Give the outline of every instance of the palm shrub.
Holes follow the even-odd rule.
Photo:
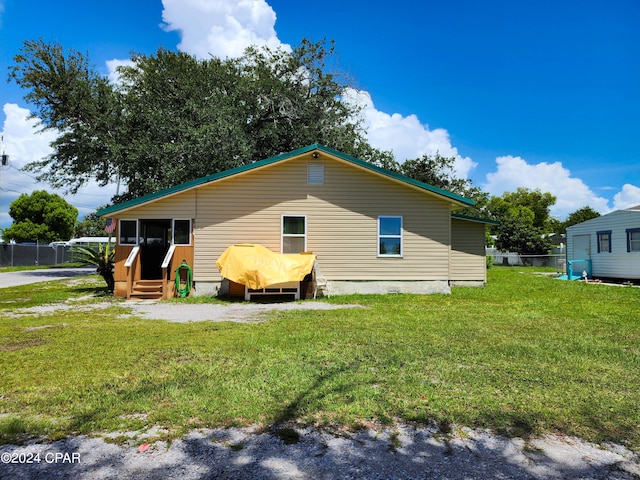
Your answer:
[[[71,249],[73,253],[78,255],[77,260],[87,265],[92,265],[96,266],[96,272],[101,275],[107,284],[109,292],[113,294],[114,288],[114,266],[115,250],[108,244],[98,244],[97,248],[82,246],[75,246]]]

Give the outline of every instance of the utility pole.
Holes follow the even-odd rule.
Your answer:
[[[4,135],[0,136],[0,147],[2,147],[0,150],[2,151],[0,159],[0,165],[3,166],[8,166],[9,161],[9,157],[10,156],[5,153],[3,140],[3,136]]]

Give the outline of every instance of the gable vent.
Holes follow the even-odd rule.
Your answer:
[[[307,164],[307,176],[308,174],[307,183],[312,184],[319,185],[324,184],[324,164]]]

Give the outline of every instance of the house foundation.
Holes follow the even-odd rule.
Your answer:
[[[450,294],[451,290],[447,281],[329,281],[331,295],[368,294]]]
[[[330,281],[330,295],[370,294],[451,294],[451,289],[448,281]],[[207,282],[203,281],[198,281],[194,294],[197,296],[240,296],[241,292],[234,292],[234,284],[225,279],[224,280]]]

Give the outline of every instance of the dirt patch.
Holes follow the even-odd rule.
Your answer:
[[[134,313],[147,318],[165,320],[181,323],[203,321],[217,321],[250,322],[263,321],[270,312],[277,311],[308,310],[329,310],[357,308],[365,308],[356,304],[341,305],[331,304],[315,301],[310,301],[291,303],[280,303],[262,304],[252,303],[230,304],[191,304],[159,302],[143,302],[125,302],[124,305],[131,308]]]
[[[100,302],[98,303],[76,304],[59,303],[61,304],[48,304],[16,309],[14,310],[2,312],[2,316],[12,317],[17,318],[17,317],[45,315],[72,310],[75,311],[89,311],[95,309],[106,309],[114,306],[114,303],[110,302]]]
[[[33,347],[47,343],[45,340],[28,340],[30,341],[25,341],[17,344],[0,346],[0,351],[6,352],[18,350]]]
[[[117,306],[125,307],[131,309],[131,315],[141,316],[149,319],[164,320],[181,323],[205,321],[257,322],[265,320],[269,313],[274,311],[309,310],[329,310],[359,308],[366,308],[360,305],[351,304],[347,305],[338,305],[315,301],[311,301],[291,303],[271,303],[267,304],[247,303],[214,304],[200,303],[196,304],[174,303],[159,301],[128,301],[124,302],[106,301],[94,303],[79,304],[80,300],[76,299],[72,302],[57,304],[50,304],[12,310],[2,313],[2,315],[12,317],[35,316],[67,311],[89,311],[95,309],[105,309]]]

